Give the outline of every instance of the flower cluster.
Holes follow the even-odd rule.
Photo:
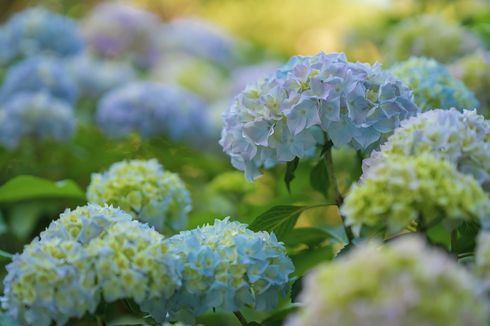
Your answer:
[[[176,141],[182,141],[194,144],[202,142],[207,136],[209,132],[209,125],[206,105],[199,97],[178,87],[170,86],[147,82],[134,82],[108,92],[100,101],[97,110],[97,122],[106,134],[113,137],[123,137],[133,132],[137,132],[144,137],[150,137],[160,135],[164,135]]]
[[[438,61],[444,63],[448,63],[466,54],[472,53],[481,46],[480,42],[476,36],[458,24],[452,23],[444,19],[440,16],[433,16],[427,15],[405,19],[390,32],[385,42],[383,51],[386,55],[386,59],[390,62],[396,62],[401,60],[405,60],[412,56],[424,56],[433,58]]]
[[[450,68],[451,73],[457,78],[463,81],[466,86],[474,92],[481,104],[481,111],[488,115],[490,112],[490,95],[488,91],[490,88],[490,52],[480,52],[468,55],[455,62]]]
[[[393,135],[389,137],[387,142],[381,146],[381,150],[372,153],[370,158],[364,160],[363,165],[364,173],[372,167],[383,161],[389,156],[395,155],[412,156],[428,153],[438,158],[443,159],[454,164],[460,172],[474,177],[486,192],[490,192],[490,122],[476,112],[465,110],[461,112],[454,109],[448,110],[438,110],[428,111],[406,120],[401,123],[401,127],[397,129]]]
[[[35,55],[44,54],[65,57],[75,55],[81,52],[84,48],[84,43],[75,21],[65,16],[59,15],[41,7],[35,7],[23,11],[12,16],[3,26],[2,37],[0,37],[0,48],[8,47],[10,54],[9,56],[0,60],[0,63],[9,63],[15,58],[28,58]]]
[[[143,68],[149,68],[158,61],[160,51],[158,48],[158,39],[159,35],[158,31],[161,26],[161,22],[157,16],[151,13],[123,3],[102,3],[95,7],[93,11],[83,23],[82,29],[90,48],[97,54],[105,57],[126,59]]]
[[[183,266],[178,256],[169,252],[164,237],[148,225],[132,220],[131,216],[119,209],[90,204],[72,211],[68,210],[55,221],[19,255],[7,266],[8,274],[4,281],[5,294],[1,299],[3,308],[21,324],[51,325],[52,321],[62,326],[71,318],[81,318],[86,312],[94,313],[102,297],[105,302],[112,302],[121,299],[131,299],[138,303],[142,311],[154,314],[155,318],[164,318],[166,314],[165,301],[181,286],[182,280],[181,273]]]
[[[165,302],[181,285],[181,279],[180,275],[182,267],[179,257],[170,253],[163,236],[147,225],[134,221],[116,223],[104,232],[100,236],[89,243],[87,250],[94,267],[98,285],[106,302],[112,302],[119,299],[130,298],[140,305],[143,311],[151,312],[154,318],[164,319],[166,315]]]
[[[375,146],[383,135],[392,132],[398,125],[401,120],[416,114],[418,110],[412,100],[412,93],[403,83],[388,73],[381,70],[380,66],[348,62],[343,54],[320,54],[310,57],[294,57],[274,74],[254,85],[249,86],[236,97],[232,105],[224,114],[224,126],[220,143],[227,154],[231,156],[232,163],[237,169],[244,170],[248,179],[252,179],[260,174],[259,167],[269,167],[277,163],[290,161],[297,157],[301,158],[315,151],[316,144],[325,142],[322,131],[326,134],[336,147],[349,144],[357,149],[364,149]]]
[[[440,221],[449,228],[452,229],[463,221],[485,222],[490,216],[490,200],[488,196],[472,177],[459,173],[451,163],[426,154],[413,157],[397,156],[390,156],[368,171],[361,183],[352,187],[341,210],[346,217],[346,223],[353,226],[354,230],[358,233],[362,225],[372,226],[381,225],[387,226],[390,233],[396,233],[402,230],[411,223],[416,222],[419,227],[427,227]]]
[[[479,103],[474,94],[459,80],[453,78],[445,66],[432,59],[412,57],[407,61],[397,64],[390,68],[390,72],[399,78],[409,86],[413,92],[416,105],[423,111],[431,110],[436,108],[445,109],[455,108],[460,109],[472,109],[478,107]]]
[[[16,147],[22,139],[29,138],[36,141],[40,141],[49,139],[61,142],[70,140],[75,130],[75,115],[72,107],[66,103],[53,97],[45,93],[41,92],[39,93],[19,93],[12,97],[7,101],[1,105],[0,114],[0,145],[11,149]]]
[[[15,94],[23,92],[44,92],[48,93],[54,97],[64,101],[70,104],[74,104],[78,98],[77,89],[75,83],[66,73],[64,66],[53,58],[45,57],[34,57],[18,63],[9,68],[7,72],[0,91],[0,98],[3,102]]]
[[[25,247],[22,254],[17,254],[7,268],[8,273],[4,281],[4,295],[1,299],[3,308],[22,325],[31,325],[48,326],[55,322],[59,325],[63,325],[72,317],[80,318],[87,312],[93,312],[98,304],[96,283],[94,270],[82,245],[72,240],[64,240],[55,238],[43,241],[36,239],[30,244]]]
[[[119,207],[129,213],[135,218],[151,225],[161,232],[168,233],[183,229],[187,223],[187,216],[191,209],[191,202],[189,193],[178,175],[164,170],[157,160],[153,159],[148,161],[136,160],[119,162],[112,165],[109,170],[101,174],[92,174],[91,182],[87,190],[87,198],[89,202],[100,204],[111,204]]]
[[[185,53],[192,56],[203,59],[220,66],[229,67],[233,66],[237,60],[237,45],[234,39],[223,30],[203,20],[195,18],[180,18],[166,24],[161,28],[162,38],[162,47],[165,52],[170,52]]]
[[[136,79],[136,72],[132,67],[124,62],[102,60],[94,57],[88,54],[84,54],[73,58],[67,62],[67,71],[75,82],[79,90],[81,98],[97,100],[104,94],[109,91],[132,81]]]
[[[216,220],[214,224],[189,231],[184,231],[170,238],[168,244],[171,251],[182,257],[184,263],[182,287],[169,302],[169,311],[170,319],[182,319],[184,315],[191,318],[214,308],[219,308],[229,312],[236,311],[245,306],[249,306],[259,310],[269,310],[275,307],[280,297],[284,297],[287,293],[290,276],[294,269],[292,262],[286,255],[284,246],[276,240],[275,236],[266,232],[253,232],[247,229],[245,225],[238,222],[232,222],[227,218],[223,220]]]
[[[477,275],[482,281],[485,286],[486,291],[490,290],[490,232],[487,230],[481,230],[478,236],[477,247],[475,253],[475,271]]]
[[[369,326],[384,325],[406,326],[411,325],[484,325],[488,323],[487,311],[483,298],[477,294],[475,281],[468,272],[451,258],[436,249],[430,248],[420,239],[413,236],[393,241],[390,245],[381,247],[376,243],[369,243],[356,248],[345,256],[332,263],[323,265],[307,276],[300,298],[304,305],[298,314],[285,324],[289,326],[310,325],[365,325]]]

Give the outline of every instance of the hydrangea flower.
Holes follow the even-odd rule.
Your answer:
[[[5,101],[10,97],[21,92],[46,92],[53,96],[70,104],[74,104],[78,96],[76,86],[73,80],[69,77],[61,63],[52,58],[46,57],[34,57],[18,63],[8,69],[4,80],[0,90],[0,100]]]
[[[404,82],[412,89],[417,106],[423,111],[431,110],[436,108],[445,109],[455,108],[460,109],[472,109],[478,107],[479,103],[474,94],[460,81],[452,77],[445,66],[432,59],[413,57],[406,61],[395,65],[390,68],[390,72],[399,78]]]
[[[108,92],[100,101],[97,110],[97,120],[99,125],[106,134],[112,137],[123,137],[133,132],[137,132],[144,137],[148,137],[164,135],[176,141],[183,141],[192,144],[199,144],[205,140],[209,132],[209,125],[206,105],[198,96],[177,87],[148,82],[134,82]]]
[[[378,243],[369,243],[357,247],[347,254],[331,263],[323,264],[307,276],[300,297],[304,307],[293,318],[286,322],[286,326],[313,325],[343,325],[348,326],[361,325],[372,326],[385,325],[398,326],[421,325],[486,325],[488,321],[485,301],[476,291],[477,284],[471,275],[452,258],[436,249],[430,248],[419,238],[408,236],[381,247]]]
[[[82,245],[72,240],[63,240],[55,238],[49,240],[41,241],[37,239],[25,247],[23,252],[14,256],[13,260],[7,267],[7,275],[4,280],[4,295],[1,299],[3,308],[18,322],[22,325],[31,325],[48,326],[52,324],[63,325],[71,318],[80,318],[87,312],[93,313],[98,305],[98,299],[95,272],[88,256]]]
[[[41,92],[39,93],[18,93],[0,106],[0,145],[10,149],[15,148],[23,138],[29,138],[36,141],[41,141],[49,139],[63,142],[72,138],[75,130],[76,121],[73,108],[68,104],[63,101],[57,99],[46,93]]]
[[[89,202],[100,204],[106,203],[118,206],[129,213],[135,218],[153,226],[158,230],[167,233],[185,228],[187,221],[187,216],[191,209],[191,199],[188,191],[178,175],[164,170],[157,160],[153,159],[148,161],[140,160],[124,161],[115,163],[105,172],[101,174],[92,174],[91,181],[87,191],[87,198]]]
[[[120,209],[105,205],[105,206],[90,203],[72,210],[67,209],[61,214],[57,220],[51,222],[48,228],[40,234],[40,238],[44,241],[54,239],[60,239],[68,241],[75,241],[86,247],[92,240],[96,239],[106,230],[119,223],[131,221],[132,219],[131,215]]]
[[[238,52],[238,45],[231,35],[219,27],[211,23],[201,19],[195,18],[180,18],[164,25],[160,30],[162,51],[180,54],[186,54],[209,61],[216,65],[229,68],[236,64]]]
[[[3,26],[0,26],[0,66],[4,66],[10,63],[14,59],[17,54],[16,47],[16,42],[13,35],[11,31]]]
[[[487,230],[481,230],[478,236],[476,249],[475,254],[475,273],[479,278],[482,282],[484,286],[484,290],[488,292],[490,289],[490,232]]]
[[[383,135],[389,133],[398,126],[400,121],[417,113],[417,109],[412,100],[412,94],[407,86],[387,72],[382,71],[379,65],[373,66],[366,64],[348,62],[343,54],[329,54],[321,53],[312,57],[295,56],[273,75],[247,88],[236,97],[232,105],[223,115],[224,125],[220,142],[224,150],[231,158],[233,166],[244,171],[249,180],[260,175],[259,168],[272,166],[279,162],[288,162],[297,157],[301,158],[314,151],[317,144],[329,141],[322,138],[322,130],[337,147],[349,144],[357,149],[365,149],[375,146]]]
[[[245,306],[249,306],[257,310],[272,310],[277,304],[279,299],[287,294],[290,275],[294,270],[292,262],[286,255],[285,249],[282,243],[278,242],[275,236],[266,232],[254,232],[247,229],[245,225],[238,222],[232,222],[227,218],[223,220],[216,220],[214,225],[209,225],[189,231],[184,231],[168,239],[169,250],[179,255],[184,263],[182,288],[170,299],[169,320],[180,320],[197,316],[215,308],[231,312],[236,311]]]
[[[136,72],[131,65],[122,62],[99,59],[89,54],[85,54],[75,57],[67,62],[67,68],[68,72],[72,77],[76,84],[80,92],[80,97],[84,99],[88,98],[95,100],[99,99],[102,95],[109,91],[132,81],[136,79]]]
[[[460,172],[474,177],[486,192],[490,192],[490,122],[473,110],[460,112],[454,109],[448,110],[438,110],[428,111],[406,120],[401,123],[401,127],[397,129],[393,135],[389,137],[387,142],[381,146],[381,150],[377,152],[372,152],[371,157],[363,161],[363,168],[364,172],[383,161],[389,156],[396,155],[411,156],[429,153],[436,157],[453,163]]]
[[[20,12],[12,16],[3,26],[5,33],[9,34],[7,44],[11,46],[11,50],[12,54],[9,59],[20,58],[27,58],[41,54],[53,55],[59,57],[66,57],[78,54],[83,51],[85,45],[80,33],[76,22],[68,17],[55,13],[41,7],[34,7]],[[6,44],[2,42],[1,43],[3,47]],[[3,62],[8,63],[10,59]],[[7,40],[0,38],[2,41]]]
[[[160,19],[155,15],[127,4],[110,2],[97,5],[83,23],[82,28],[83,33],[91,50],[97,54],[105,57],[123,59],[129,60],[139,67],[148,68],[155,64],[158,60],[160,56],[160,51],[158,47],[159,30],[161,26]]]
[[[243,66],[233,70],[230,77],[230,93],[233,97],[238,94],[245,89],[248,85],[265,78],[274,73],[281,65],[279,62],[273,61],[266,61],[261,63],[245,66]]]
[[[412,56],[424,56],[433,58],[442,63],[448,63],[466,54],[472,53],[482,45],[477,37],[460,25],[448,21],[439,16],[424,15],[405,19],[400,23],[389,33],[384,45],[383,52],[386,56],[386,60],[390,62],[395,62],[407,59]]]
[[[476,53],[470,54],[456,61],[450,68],[451,73],[457,78],[463,81],[466,86],[474,92],[481,104],[481,111],[488,116],[490,112],[490,94],[487,89],[490,89],[490,52],[478,52]]]
[[[93,261],[98,285],[106,302],[110,302],[126,298],[133,299],[143,311],[151,313],[155,319],[163,320],[166,315],[165,302],[181,285],[181,274],[182,265],[179,257],[169,252],[169,248],[165,241],[163,236],[147,225],[136,221],[115,223],[97,238],[91,241],[87,248],[90,257]]]
[[[414,157],[397,155],[388,157],[368,171],[361,183],[353,186],[349,192],[341,209],[342,214],[346,217],[346,223],[353,226],[353,230],[358,234],[362,225],[373,226],[386,226],[392,234],[401,231],[411,223],[416,222],[420,225],[428,226],[440,221],[449,228],[453,229],[464,221],[473,221],[487,223],[490,216],[490,198],[472,177],[459,173],[451,163],[426,154]]]

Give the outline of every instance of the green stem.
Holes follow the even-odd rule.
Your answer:
[[[324,153],[323,154],[327,171],[327,174],[334,193],[335,198],[335,202],[339,209],[339,211],[344,201],[343,197],[339,190],[337,180],[336,180],[334,167],[332,155],[332,151],[333,143],[329,140],[325,145]],[[348,240],[348,243],[351,244],[353,243],[354,235],[350,226],[347,226],[345,222],[345,217],[341,214],[340,214],[345,232]]]
[[[247,320],[245,318],[241,313],[240,311],[236,311],[232,313],[234,313],[234,314],[237,318],[242,326],[247,326],[248,324]]]
[[[100,315],[97,315],[95,316],[96,320],[97,326],[106,326],[106,324],[103,319]]]

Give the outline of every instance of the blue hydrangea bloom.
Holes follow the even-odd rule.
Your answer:
[[[11,62],[15,58],[16,54],[16,42],[10,30],[2,26],[0,29],[0,66],[4,66]]]
[[[65,102],[57,99],[46,93],[41,92],[39,93],[19,93],[11,98],[6,102],[0,105],[0,145],[10,149],[15,148],[22,139],[29,137],[36,141],[40,141],[50,139],[61,142],[69,140],[73,136],[76,124],[76,120],[73,108]]]
[[[411,92],[408,87],[389,73],[381,70],[379,65],[371,66],[367,64],[348,62],[343,54],[329,54],[321,53],[311,57],[296,56],[272,75],[254,85],[250,85],[234,99],[233,105],[223,114],[224,125],[220,142],[235,167],[244,171],[249,180],[261,174],[259,168],[272,166],[279,162],[288,162],[297,157],[301,158],[315,150],[316,145],[326,142],[321,131],[338,147],[348,144],[359,150],[365,150],[375,147],[385,136],[393,131],[403,119],[415,115],[418,111]]]
[[[214,225],[209,225],[189,231],[184,231],[168,239],[169,250],[179,255],[184,263],[182,288],[169,300],[169,320],[189,320],[214,308],[230,312],[239,310],[245,306],[249,306],[257,310],[272,310],[277,304],[279,299],[286,296],[294,267],[291,261],[287,256],[283,244],[277,241],[275,236],[266,232],[254,232],[248,229],[244,223],[232,222],[227,218],[223,220],[216,220]]]
[[[443,65],[432,59],[420,57],[413,57],[408,60],[397,64],[390,68],[390,72],[399,78],[409,86],[413,92],[416,105],[423,111],[435,109],[446,109],[455,108],[460,110],[477,108],[479,103],[475,95],[459,80],[453,78],[447,68]]]
[[[228,33],[217,26],[204,20],[195,18],[179,18],[163,26],[161,30],[163,51],[170,52],[185,53],[211,62],[221,66],[230,67],[237,63],[237,42]]]
[[[70,56],[80,53],[84,48],[84,42],[79,31],[77,23],[73,20],[65,16],[57,14],[41,7],[37,7],[28,9],[14,15],[7,21],[4,27],[11,40],[15,40],[13,51],[15,55],[11,57],[26,58],[42,54],[47,54],[62,57]]]
[[[107,92],[115,88],[119,87],[136,79],[136,72],[132,66],[124,62],[99,59],[85,52],[84,54],[73,58],[67,62],[67,68],[68,72],[75,82],[79,90],[81,98],[97,100]]]
[[[76,86],[74,82],[68,75],[63,64],[58,62],[54,58],[44,57],[34,57],[18,63],[11,67],[7,72],[2,86],[0,89],[0,100],[4,101],[16,93],[25,92],[38,92],[42,91],[48,93],[53,96],[70,104],[74,104],[77,100],[78,94]]]
[[[149,12],[137,8],[127,4],[111,2],[102,3],[95,7],[89,16],[84,20],[82,28],[88,44],[92,51],[101,56],[112,58],[125,59],[142,68],[148,68],[154,65],[159,59],[161,52],[159,48],[159,40],[161,35],[158,31],[161,25],[159,17]]]
[[[137,132],[144,137],[148,137],[164,135],[176,141],[188,142],[192,144],[201,142],[209,133],[209,119],[206,105],[199,97],[178,87],[148,82],[134,82],[113,90],[105,95],[99,102],[97,112],[97,120],[99,125],[106,134],[112,137],[123,137],[133,132]]]

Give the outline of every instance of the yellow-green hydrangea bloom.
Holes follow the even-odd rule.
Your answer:
[[[374,151],[369,158],[363,161],[363,168],[364,174],[372,167],[383,161],[389,156],[395,155],[412,156],[428,153],[436,157],[452,163],[456,166],[459,172],[469,175],[475,178],[485,191],[490,192],[490,121],[486,120],[474,110],[464,110],[460,113],[457,109],[443,110],[438,109],[425,112],[402,122],[400,127],[388,139],[386,143],[382,145],[380,151]]]
[[[426,226],[436,223],[440,220],[443,224],[452,229],[464,221],[472,221],[483,222],[490,217],[490,200],[488,196],[472,177],[459,173],[451,163],[436,158],[426,154],[417,157],[391,156],[368,171],[361,183],[353,186],[349,192],[341,209],[342,214],[346,215],[346,223],[353,226],[354,231],[358,234],[362,225],[373,226],[384,226],[392,233],[397,233],[413,222],[422,223]]]
[[[176,255],[169,253],[168,246],[162,235],[146,224],[135,221],[116,223],[90,243],[87,248],[90,258],[94,263],[94,267],[97,278],[98,285],[106,302],[112,302],[119,299],[129,298],[138,303],[143,311],[150,312],[156,318],[161,320],[166,316],[165,302],[181,285],[181,279],[180,275],[182,268],[180,258]]]
[[[488,325],[488,316],[484,299],[477,294],[475,281],[469,273],[452,258],[436,249],[429,248],[419,237],[407,236],[384,246],[374,243],[361,245],[346,255],[330,263],[323,264],[307,276],[300,297],[304,308],[285,324],[291,326],[314,325],[373,326],[388,325],[393,326],[438,325],[456,326],[463,325]]]
[[[101,204],[107,203],[117,206],[129,213],[136,219],[154,226],[159,232],[168,233],[183,229],[187,223],[187,216],[192,207],[189,193],[181,179],[175,174],[164,170],[156,159],[150,160],[140,160],[124,161],[115,163],[104,173],[92,175],[90,184],[87,190],[87,198],[89,202]]]
[[[82,245],[73,240],[63,240],[55,238],[43,241],[36,239],[30,244],[26,246],[23,252],[14,256],[13,260],[7,267],[8,274],[4,280],[4,295],[1,299],[3,309],[19,323],[24,325],[50,326],[53,322],[57,325],[63,325],[71,318],[81,318],[86,312],[93,313],[99,303],[99,299],[94,269]]]

